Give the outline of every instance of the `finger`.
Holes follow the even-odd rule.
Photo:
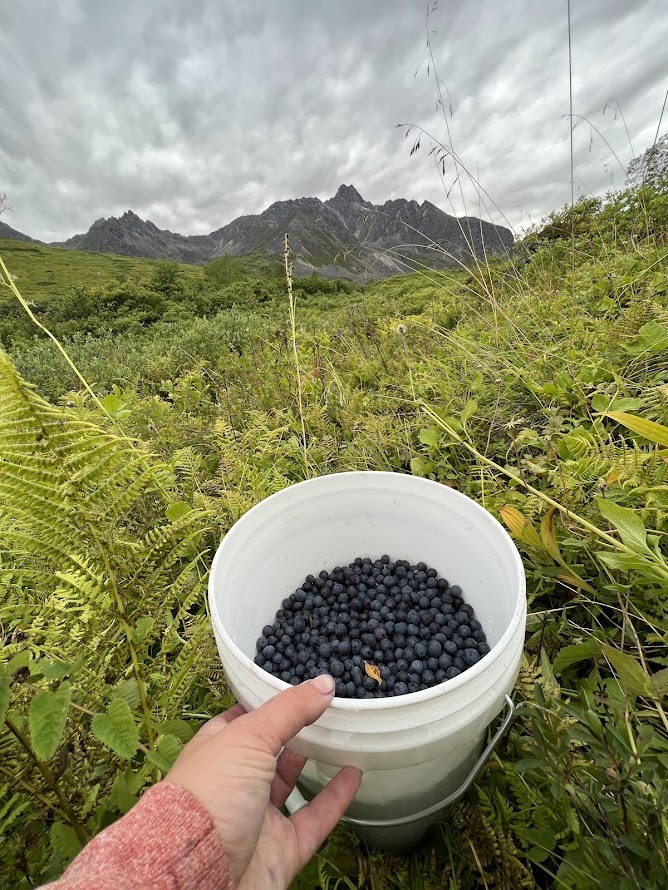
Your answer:
[[[306,762],[306,758],[299,755],[286,747],[278,758],[275,777],[272,783],[270,797],[271,803],[278,808],[282,807],[293,789],[298,778]]]
[[[277,757],[282,747],[302,729],[316,721],[331,703],[334,692],[334,679],[328,675],[322,675],[312,680],[287,689],[274,696],[258,709],[246,715],[231,728],[237,741],[243,741],[247,745],[252,745]]]
[[[335,827],[358,791],[361,781],[361,772],[353,767],[344,767],[307,806],[300,809],[290,818],[298,838],[300,861],[298,868],[301,869],[308,861]]]
[[[189,743],[189,751],[198,748],[212,737],[218,733],[236,719],[246,713],[245,709],[240,703],[235,706],[220,713],[205,723]]]

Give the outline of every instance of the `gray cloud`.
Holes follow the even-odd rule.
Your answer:
[[[29,0],[0,8],[0,191],[7,191],[14,212],[3,219],[32,236],[54,241],[87,229],[94,219],[131,209],[160,226],[185,233],[208,232],[241,214],[259,212],[275,200],[307,195],[330,196],[341,182],[354,183],[363,196],[377,203],[398,196],[431,200],[450,212],[488,215],[466,176],[450,189],[457,171],[449,164],[442,184],[426,136],[417,155],[409,157],[411,143],[395,125],[415,123],[447,143],[445,120],[435,107],[434,66],[417,68],[425,52],[425,7],[421,0],[383,0],[383,4],[350,0],[292,0],[239,3],[228,0],[170,0],[140,4],[125,0]],[[495,201],[483,200],[495,222],[505,216],[518,230],[569,200],[568,52],[565,4],[483,0],[468,3],[442,2],[431,20],[434,59],[453,106],[449,132],[458,155]],[[667,83],[668,12],[662,0],[573,0],[574,112],[589,119],[602,135],[578,117],[574,136],[577,191],[599,193],[623,183],[623,166],[653,140]]]

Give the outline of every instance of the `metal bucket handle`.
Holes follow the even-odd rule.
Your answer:
[[[510,695],[505,695],[506,711],[504,718],[477,761],[462,784],[453,792],[441,801],[417,813],[398,818],[382,820],[365,820],[344,816],[341,821],[351,825],[362,826],[368,828],[387,828],[398,827],[416,822],[437,814],[442,810],[458,801],[465,794],[476,779],[490,757],[507,733],[515,716],[515,707]],[[286,802],[286,807],[292,815],[308,803],[296,786]]]

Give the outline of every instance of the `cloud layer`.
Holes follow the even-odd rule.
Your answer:
[[[0,192],[7,192],[13,211],[2,220],[34,237],[56,241],[88,228],[97,217],[121,214],[128,207],[162,227],[189,234],[209,232],[242,214],[259,212],[275,200],[311,195],[329,197],[342,182],[353,183],[364,197],[378,204],[391,197],[429,199],[449,212],[479,214],[500,222],[504,216],[519,230],[570,199],[568,37],[565,4],[482,0],[467,3],[443,2],[430,18],[432,48],[448,118],[438,108],[434,64],[423,61],[427,31],[422,0],[385,0],[381,3],[324,0],[240,3],[229,0],[169,0],[144,4],[123,0],[29,0],[0,8]],[[575,175],[578,193],[601,193],[624,182],[623,167],[653,141],[668,81],[665,63],[668,15],[664,0],[573,0],[572,30]],[[409,156],[413,133],[406,139],[396,123],[419,125],[447,145],[450,139],[467,170],[487,190],[482,201],[466,175],[458,179],[450,161],[441,180],[425,136],[416,155]]]

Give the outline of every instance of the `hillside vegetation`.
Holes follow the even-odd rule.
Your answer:
[[[298,888],[620,888],[661,888],[668,869],[668,631],[668,193],[644,188],[556,213],[513,257],[465,272],[414,273],[360,289],[304,278],[297,290],[297,359],[300,367],[302,415],[286,295],[270,275],[257,293],[240,279],[201,292],[225,294],[226,304],[198,307],[187,284],[143,318],[148,293],[162,294],[157,285],[124,285],[128,298],[114,316],[102,291],[85,288],[94,327],[41,306],[94,395],[46,337],[15,315],[1,334],[8,354],[0,360],[0,622],[4,667],[0,686],[0,788],[0,871],[13,887],[30,887],[57,876],[86,839],[128,810],[146,786],[161,776],[203,720],[231,703],[206,613],[206,572],[221,536],[253,503],[306,476],[344,470],[389,470],[425,476],[463,491],[504,521],[519,545],[527,572],[529,613],[525,654],[515,695],[520,714],[509,735],[464,801],[448,810],[413,855],[400,857],[365,849],[341,826],[295,882]]]
[[[70,251],[43,245],[0,238],[0,254],[13,274],[26,299],[40,303],[54,297],[65,297],[71,287],[100,288],[113,283],[118,284],[132,280],[150,280],[159,261],[120,256],[104,255],[83,251]],[[200,279],[203,273],[201,267],[179,264],[179,273],[184,280]],[[3,289],[0,298],[3,302],[10,298],[9,292]]]

